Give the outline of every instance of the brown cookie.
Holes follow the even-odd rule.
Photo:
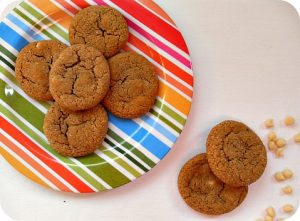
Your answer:
[[[71,44],[87,44],[91,46],[95,47],[101,51],[106,57],[110,57],[118,53],[118,51],[126,44],[129,35],[128,28],[126,21],[120,12],[113,8],[105,6],[91,6],[84,9],[77,13],[71,22],[69,30],[69,36]]]
[[[147,59],[140,55],[132,52],[124,52],[126,53],[121,53],[109,59],[108,61],[111,73],[110,89],[103,101],[103,105],[111,112],[115,115],[121,118],[134,118],[139,117],[147,113],[155,103],[156,96],[158,92],[159,83],[158,78],[151,63]]]
[[[73,45],[62,52],[57,60],[53,65],[50,75],[50,90],[54,98],[59,104],[63,108],[71,110],[83,110],[91,108],[99,104],[106,94],[109,88],[110,76],[108,63],[102,53],[95,48],[85,45]]]
[[[181,170],[179,174],[178,181],[178,185],[179,191],[181,195],[184,200],[190,207],[199,212],[209,215],[218,215],[230,212],[241,204],[245,198],[248,192],[248,186],[240,187],[233,187],[225,184],[214,175],[211,170],[209,166],[206,158],[206,154],[201,154],[194,157],[185,164]]]
[[[234,186],[246,186],[256,181],[264,172],[267,162],[266,150],[260,138],[248,127],[242,123],[234,121],[224,121],[213,128],[209,134],[207,140],[207,156],[209,164],[214,174],[225,183]]]
[[[108,124],[108,117],[106,112],[102,106],[97,106],[90,110],[73,112],[62,109],[59,105],[55,103],[56,104],[52,105],[47,114],[44,121],[44,130],[45,134],[49,141],[52,147],[59,153],[65,156],[74,157],[86,156],[94,152],[103,142],[107,132]]]
[[[60,42],[55,40],[44,40],[46,41],[33,42],[28,45],[22,49],[17,58],[16,63],[15,70],[16,74],[16,78],[23,90],[31,97],[41,101],[47,101],[53,99],[51,94],[49,90],[49,73],[52,66],[53,62],[55,62],[62,50],[64,50],[67,46]]]

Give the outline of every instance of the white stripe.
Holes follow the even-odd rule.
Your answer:
[[[19,162],[25,167],[38,177],[50,187],[55,190],[59,190],[60,189],[53,184],[41,174],[34,168],[13,151],[2,142],[0,140],[1,147],[2,147]]]
[[[47,109],[39,103],[33,99],[31,98],[26,94],[18,87],[5,76],[1,73],[0,74],[0,79],[2,79],[4,81],[11,87],[15,90],[27,100],[31,103],[43,113],[45,114],[47,111]]]
[[[146,168],[149,170],[151,170],[151,167],[147,165],[147,164],[131,151],[122,146],[120,143],[113,138],[107,134],[106,136],[115,146],[116,147],[120,148],[121,149],[127,154],[129,155],[141,164]],[[118,152],[113,148],[109,149],[114,151],[111,152]],[[146,173],[142,170],[140,170],[144,172],[142,173]]]
[[[141,119],[137,118],[132,120],[135,122],[145,129],[148,133],[150,133],[154,136],[159,140],[161,141],[167,146],[171,148],[174,144],[173,142],[169,140],[159,132],[156,129],[155,131],[155,127],[152,127],[150,126],[145,122]]]
[[[27,1],[25,2],[29,5],[36,11],[45,17],[50,21],[51,21],[52,26],[53,25],[56,25],[61,29],[64,31],[65,31],[67,30],[56,21],[54,20],[50,17],[48,16],[50,15],[47,15],[42,11],[31,3],[32,2]],[[50,28],[47,26],[46,26],[46,27]]]
[[[0,104],[4,106],[6,108],[12,113],[20,120],[29,128],[44,140],[48,145],[48,142],[45,136],[33,126],[30,123],[17,113],[9,106],[0,99]],[[79,175],[65,165],[66,164],[58,159],[58,158],[45,148],[44,148],[38,143],[33,139],[30,137],[29,137],[32,142],[33,142],[58,161],[62,163],[61,164],[75,176],[87,185],[92,189],[97,192],[97,189],[96,189]],[[1,112],[0,115],[2,116],[13,125],[25,134],[27,134],[13,122],[2,114]],[[77,161],[77,166],[79,161],[75,160]],[[74,166],[76,166],[75,164]]]
[[[36,28],[34,26],[14,12],[14,16],[15,16],[22,20],[23,22],[28,24],[31,28],[35,30],[36,34],[42,35],[45,39],[49,39],[50,38],[41,31],[46,30],[48,32],[60,41],[66,44],[66,45],[70,45],[68,44],[70,43],[61,36],[55,32],[42,22],[42,20],[39,20],[32,15],[30,13],[20,6],[17,6],[18,10],[20,11],[32,20],[35,24],[40,26],[41,28],[41,30],[39,30]]]
[[[107,189],[111,189],[113,188],[98,176],[90,170],[86,167],[88,166],[82,164],[81,162],[74,158],[70,157],[69,159],[71,160],[87,173],[92,177],[99,183]]]
[[[13,61],[3,53],[1,52],[3,59],[4,57],[6,61],[7,60],[9,62],[14,66],[15,66],[15,62]],[[11,68],[4,63],[5,65],[11,69]]]
[[[193,75],[193,71],[189,68],[184,65],[178,60],[168,53],[154,44],[154,43],[150,41],[146,38],[134,30],[135,29],[129,28],[131,34],[136,36],[139,39],[146,43],[148,47],[150,46],[153,50],[158,52],[160,54],[167,58],[167,59],[173,63],[181,69],[187,72],[188,74]],[[185,86],[189,87],[187,86],[192,87],[186,83],[187,85]]]
[[[71,5],[76,9],[78,10],[82,10],[82,9],[70,0],[66,0],[66,2],[67,2]]]
[[[167,20],[163,17],[154,11],[150,8],[149,8],[141,2],[139,1],[134,1],[137,3],[147,10],[151,12],[151,13],[155,15],[167,23],[174,28],[178,30],[178,28],[173,24],[169,21]]]
[[[105,3],[111,6],[112,6],[117,9],[125,15],[125,17],[129,18],[131,20],[136,24],[147,32],[151,34],[162,42],[167,45],[180,54],[187,59],[190,59],[189,55],[185,52],[181,50],[181,49],[174,45],[164,38],[149,28],[129,14],[121,8],[112,2],[107,0],[104,0]]]
[[[176,137],[180,135],[180,133],[179,133],[167,124],[151,113],[149,112],[145,114],[147,115],[146,116],[153,119],[154,121],[158,121],[162,126],[175,136],[176,136]]]
[[[109,151],[115,155],[119,156],[117,157],[119,158],[126,162],[128,164],[139,173],[141,174],[141,175],[145,173],[145,171],[144,171],[134,163],[122,154],[117,151],[108,144],[109,143],[104,142],[103,145],[105,147],[106,151]],[[103,153],[105,152],[104,150]]]
[[[109,128],[111,129],[121,137],[122,139],[130,144],[141,152],[151,160],[156,164],[161,160],[158,158],[150,152],[144,147],[139,143],[134,140],[117,127],[113,124],[109,122]]]
[[[50,173],[66,186],[72,191],[78,193],[78,190],[76,189],[69,183],[65,180],[49,167],[39,159],[35,156],[22,145],[13,138],[11,136],[1,129],[0,128],[0,132],[13,143],[19,148],[23,151],[31,158],[44,168],[46,170]]]
[[[21,36],[29,42],[32,42],[36,40],[34,39],[26,33],[18,26],[16,25],[6,18],[3,22],[10,27]]]
[[[163,67],[147,55],[143,52],[128,42],[127,45],[133,50],[137,52],[147,58],[152,64],[158,68],[163,72],[166,74],[167,74],[175,79],[182,84],[186,86],[189,85],[181,79],[176,76],[165,68]],[[192,98],[187,95],[180,90],[174,86],[172,85],[164,79],[160,77],[159,77],[162,81],[178,93],[189,101],[193,100],[192,99]],[[188,88],[192,89],[190,85]]]
[[[50,0],[50,2],[51,2],[57,6],[59,8],[69,15],[73,17],[74,15],[74,14],[64,8],[64,7],[54,0]]]
[[[20,53],[19,52],[5,41],[0,37],[0,44],[8,50],[13,54],[16,56]]]
[[[96,154],[106,161],[109,164],[121,173],[131,180],[131,181],[136,179],[136,177],[134,176],[128,171],[119,165],[115,160],[108,157],[101,151],[100,150],[96,150],[95,153]]]

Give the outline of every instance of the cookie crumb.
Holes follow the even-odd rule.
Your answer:
[[[274,176],[276,180],[276,181],[280,182],[286,180],[286,179],[282,172],[276,172]]]
[[[293,205],[289,204],[285,204],[282,208],[282,210],[286,213],[291,213],[295,210],[294,209]]]
[[[287,186],[286,186],[282,188],[282,192],[286,194],[292,194],[293,192],[293,190],[291,186],[289,185]]]
[[[300,133],[297,133],[294,137],[294,142],[296,143],[300,143]]]
[[[267,214],[272,217],[274,218],[275,216],[275,209],[272,207],[270,207],[266,209]]]
[[[264,124],[266,128],[273,128],[274,126],[274,120],[272,119],[269,119],[265,120]]]
[[[295,120],[294,117],[290,116],[287,116],[284,121],[285,125],[287,126],[291,126],[295,124]]]
[[[294,174],[293,173],[290,169],[286,169],[282,172],[283,174],[283,176],[287,179],[291,179],[292,178]]]
[[[284,155],[284,148],[279,148],[277,149],[276,149],[275,153],[278,158],[285,156]]]
[[[286,140],[282,138],[278,138],[280,139],[277,139],[276,143],[277,147],[281,148],[282,147],[286,146]]]
[[[271,141],[275,141],[277,138],[277,134],[273,131],[271,131],[268,135],[268,140]]]
[[[264,221],[273,221],[273,217],[272,217],[268,215],[266,215],[264,219]]]
[[[276,141],[269,141],[268,145],[268,149],[271,151],[273,151],[277,150],[277,146],[275,142]]]

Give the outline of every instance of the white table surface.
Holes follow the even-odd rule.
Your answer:
[[[149,173],[132,183],[117,189],[99,194],[85,195],[66,194],[45,189],[37,185],[18,173],[0,156],[0,200],[3,211],[14,219],[30,221],[70,220],[74,221],[113,220],[131,221],[136,220],[150,221],[155,220],[211,220],[250,221],[263,216],[265,207],[272,206],[279,210],[280,206],[289,202],[298,207],[300,192],[300,166],[298,158],[300,154],[300,145],[289,145],[284,159],[277,160],[269,153],[269,164],[263,177],[256,183],[250,186],[249,193],[244,203],[236,210],[226,215],[218,217],[209,217],[201,215],[188,208],[179,196],[177,189],[177,175],[182,165],[195,154],[205,151],[205,140],[211,126],[223,119],[238,119],[248,124],[264,138],[268,131],[263,129],[262,122],[271,117],[280,121],[288,114],[294,115],[299,123],[293,128],[284,128],[281,123],[277,123],[277,131],[287,138],[300,130],[300,28],[298,15],[292,6],[278,0],[155,0],[174,20],[183,33],[189,47],[193,63],[195,78],[195,86],[192,110],[186,128],[168,155]],[[286,167],[291,168],[295,173],[295,177],[291,182],[295,189],[293,196],[282,196],[279,191],[282,186],[271,179],[273,173]],[[1,12],[12,1],[0,1]],[[298,215],[289,220],[300,220]],[[278,212],[280,216],[285,217],[282,212]],[[0,220],[5,220],[3,213]]]

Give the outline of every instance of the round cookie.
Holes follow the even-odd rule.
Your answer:
[[[60,106],[66,109],[77,111],[78,110],[85,110],[93,107],[99,104],[106,94],[109,88],[110,76],[109,67],[105,58],[101,52],[94,48],[86,45],[73,45],[62,52],[57,60],[53,65],[50,75],[50,90],[56,102],[58,102]]]
[[[245,186],[257,181],[263,173],[267,164],[266,150],[260,138],[248,127],[242,123],[234,121],[225,121],[213,127],[208,136],[206,145],[207,147],[207,158],[212,171],[218,178],[228,185],[237,186]]]
[[[62,50],[64,50],[67,46],[60,42],[55,40],[46,40],[44,41],[36,42],[32,42],[22,49],[17,58],[16,63],[15,70],[16,74],[16,78],[19,83],[21,87],[27,94],[33,98],[38,100],[43,101],[53,100],[52,96],[49,90],[49,73],[52,66],[53,62],[55,62]]]
[[[178,181],[178,188],[181,195],[184,200],[190,207],[199,212],[209,215],[218,215],[230,212],[241,204],[245,198],[248,192],[248,186],[238,187],[233,187],[225,184],[214,175],[211,170],[209,166],[206,158],[206,154],[201,154],[194,157],[185,164],[181,170],[179,174]]]
[[[139,117],[147,113],[155,103],[156,96],[158,92],[159,83],[158,78],[152,65],[147,59],[140,55],[132,52],[124,52],[126,53],[121,53],[109,59],[108,61],[111,73],[111,77],[110,88],[106,96],[103,101],[103,105],[111,112],[115,115],[121,118],[130,118],[128,119]]]
[[[79,157],[88,155],[94,152],[103,142],[107,132],[108,126],[108,117],[106,112],[102,106],[97,106],[90,110],[73,112],[62,109],[59,105],[55,103],[51,107],[46,115],[44,122],[44,132],[49,142],[54,149],[59,153],[65,156],[72,157]]]
[[[105,57],[110,57],[118,53],[121,48],[125,45],[128,39],[129,34],[128,27],[126,21],[120,12],[113,8],[105,6],[91,6],[84,9],[77,13],[71,22],[69,30],[69,37],[71,44],[87,44],[94,47],[98,49],[103,53]]]

